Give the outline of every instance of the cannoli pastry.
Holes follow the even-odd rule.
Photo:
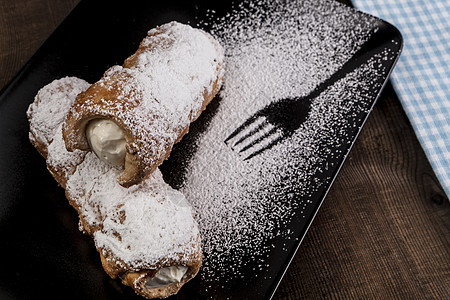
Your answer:
[[[29,132],[30,140],[37,150],[47,159],[47,146],[52,142],[56,128],[61,125],[65,118],[67,113],[66,107],[70,107],[78,94],[84,91],[90,86],[89,83],[81,79],[73,77],[74,78],[68,79],[56,80],[49,84],[46,88],[42,88],[35,97],[35,101],[28,107],[28,117],[33,116],[33,122]],[[57,101],[48,101],[49,98],[56,99],[60,99]]]
[[[165,183],[158,169],[140,183],[127,189],[118,184],[117,176],[123,171],[119,168],[105,164],[98,159],[94,153],[78,150],[67,152],[62,134],[62,119],[67,113],[77,93],[87,89],[89,85],[83,80],[71,77],[67,77],[55,81],[41,89],[27,111],[30,127],[30,140],[46,159],[48,168],[58,183],[65,188],[68,201],[78,212],[80,220],[79,229],[94,238],[96,249],[100,254],[101,262],[107,274],[113,278],[120,278],[124,284],[131,286],[138,294],[148,298],[167,297],[177,292],[181,286],[194,277],[200,268],[202,259],[200,238],[197,225],[192,216],[190,207],[183,195]]]
[[[63,135],[66,147],[70,152],[77,149],[85,151],[93,150],[101,160],[112,165],[121,166],[123,171],[118,176],[119,183],[126,188],[140,182],[151,174],[169,155],[173,146],[188,131],[190,123],[196,119],[220,89],[224,73],[224,56],[223,49],[213,37],[204,31],[175,22],[171,22],[151,30],[141,43],[136,53],[125,60],[123,66],[114,66],[107,70],[100,80],[78,95],[68,114],[63,126]]]

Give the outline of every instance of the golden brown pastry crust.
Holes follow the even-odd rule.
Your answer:
[[[136,53],[126,59],[123,67],[114,67],[107,71],[104,76],[76,98],[75,102],[68,114],[63,127],[63,134],[67,149],[71,151],[77,149],[89,151],[90,147],[85,134],[85,130],[88,122],[94,119],[105,118],[113,120],[123,131],[127,142],[124,171],[118,179],[121,186],[128,187],[137,184],[147,177],[168,158],[174,144],[179,141],[189,129],[189,124],[197,118],[218,92],[222,84],[224,71],[224,62],[223,49],[209,34],[197,29],[186,29],[189,34],[200,35],[215,52],[215,58],[207,57],[214,67],[210,71],[208,83],[198,89],[199,96],[195,99],[189,99],[185,101],[198,101],[201,97],[201,105],[197,105],[191,110],[182,111],[188,122],[177,124],[178,120],[171,120],[160,116],[157,111],[149,111],[147,116],[137,121],[136,115],[140,113],[141,108],[149,103],[153,105],[161,100],[142,93],[142,87],[136,77],[144,76],[151,77],[151,73],[141,61],[143,55],[151,54],[154,50],[164,50],[171,47],[179,47],[171,32],[173,28],[181,25],[173,22],[157,28],[149,32],[147,38],[142,41]],[[171,136],[165,137],[154,132],[152,124],[160,122],[160,128],[167,128]],[[185,81],[199,75],[194,72],[183,74]],[[175,82],[172,84],[185,84],[183,83]]]
[[[199,251],[195,251],[187,255],[180,253],[178,259],[166,259],[150,267],[142,269],[132,267],[124,262],[109,251],[101,248],[96,248],[100,255],[102,265],[106,273],[112,278],[120,278],[123,284],[130,286],[136,293],[149,299],[156,298],[164,298],[177,293],[184,284],[196,276],[202,264],[201,243],[200,237],[198,234],[192,241],[192,249],[199,249]],[[179,283],[174,283],[157,288],[148,288],[145,284],[147,279],[152,278],[161,268],[179,265],[190,267]],[[94,234],[102,229],[101,223],[94,225],[86,220],[83,213],[83,207],[76,201],[72,197],[71,193],[66,190],[66,196],[71,206],[75,208],[78,213],[80,219],[79,227],[84,233],[92,237]],[[77,165],[65,169],[53,164],[47,159],[47,167],[59,185],[65,188],[69,177],[76,169]],[[48,153],[48,146],[44,143],[33,143],[37,148],[40,153]],[[90,192],[87,192],[80,197],[91,198]],[[82,162],[84,158],[82,153],[80,153],[79,162],[78,166]],[[99,209],[99,220],[103,217]]]
[[[126,263],[109,250],[101,247],[97,247],[104,268],[107,274],[113,278],[120,278],[123,283],[133,288],[138,294],[148,298],[163,298],[175,294],[188,281],[196,275],[202,263],[201,242],[198,233],[191,241],[191,247],[194,251],[173,256],[169,259],[164,259],[155,264],[145,264],[141,267],[135,267]],[[69,179],[86,158],[86,152],[81,151],[74,148],[72,153],[66,153],[69,157],[65,164],[61,164],[58,159],[52,157],[53,152],[48,150],[57,142],[38,138],[31,129],[30,139],[33,144],[47,161],[47,167],[60,186],[66,189],[66,196],[71,206],[75,208],[80,218],[79,228],[86,234],[93,237],[97,233],[103,230],[102,222],[91,222],[87,220],[83,212],[84,208],[67,189]],[[60,133],[61,144],[62,146],[62,131],[67,138],[73,135],[70,128],[84,137],[84,127],[88,121],[101,115],[84,115],[83,102],[87,98],[95,100],[97,105],[102,106],[104,102],[100,100],[108,97],[113,98],[118,96],[117,92],[124,81],[127,82],[127,73],[118,73],[117,76],[110,76],[110,88],[106,89],[99,83],[90,86],[88,90],[79,94],[66,119],[65,130],[60,127],[54,130]],[[125,186],[144,182],[145,180],[169,154],[173,144],[166,145],[165,155],[156,160],[156,164],[149,167],[143,165],[143,160],[136,156],[133,147],[136,147],[136,143],[130,142],[128,146],[128,164],[123,175],[126,179],[121,183]],[[157,288],[150,288],[146,286],[146,281],[154,276],[162,267],[177,266],[187,266],[188,270],[179,283],[173,283]],[[191,122],[198,117],[219,90],[222,82],[223,73],[219,68],[223,68],[223,61],[218,69],[216,77],[209,87],[205,87],[202,93],[202,102],[199,109],[190,111],[188,117]],[[121,125],[121,119],[117,117],[116,110],[109,111],[105,105],[102,109],[102,117],[108,117],[114,120],[117,124]],[[189,129],[189,122],[186,126],[177,128],[175,142],[178,142]],[[90,190],[85,190],[76,196],[79,198],[91,199],[92,195]],[[128,141],[134,138],[132,130],[128,127],[123,126]],[[122,106],[125,110],[129,109],[137,103],[132,101]],[[135,60],[137,56],[132,56],[124,63],[127,67]],[[30,106],[28,117],[31,125],[33,122],[33,110]],[[99,208],[97,219],[101,220],[105,217]],[[86,150],[86,145],[81,142],[77,145],[82,149]],[[70,84],[65,84],[62,89],[71,89]],[[45,97],[41,99],[37,97],[35,102],[40,101],[46,101]],[[139,51],[146,50],[141,47]]]
[[[224,70],[224,62],[223,49],[208,33],[173,22],[150,31],[147,38],[142,41],[137,51],[125,61],[123,67],[116,66],[109,69],[99,81],[87,88],[86,83],[81,84],[74,78],[60,81],[57,88],[63,92],[62,97],[71,98],[66,111],[64,123],[53,129],[56,141],[38,136],[40,128],[33,125],[34,121],[33,105],[40,101],[46,101],[49,94],[43,94],[42,99],[38,97],[30,107],[28,117],[31,125],[30,140],[47,161],[47,167],[60,186],[66,189],[66,196],[71,206],[75,208],[80,218],[79,227],[85,234],[94,237],[104,270],[113,278],[119,278],[141,295],[148,298],[167,297],[177,292],[183,285],[197,274],[202,263],[201,240],[194,222],[195,231],[193,235],[187,235],[187,240],[176,246],[169,257],[158,258],[151,263],[144,261],[131,261],[129,256],[123,259],[115,254],[105,240],[99,242],[96,236],[105,234],[119,242],[124,236],[111,227],[105,229],[103,219],[112,217],[95,204],[99,200],[92,189],[81,187],[74,192],[70,190],[70,181],[79,171],[80,166],[89,158],[93,162],[98,161],[84,150],[90,150],[85,134],[85,128],[90,119],[107,118],[113,120],[124,132],[127,143],[126,150],[125,167],[118,181],[124,187],[136,185],[133,190],[144,189],[145,194],[152,185],[146,185],[147,180],[163,180],[158,170],[156,178],[152,173],[169,155],[174,143],[179,142],[188,131],[190,123],[196,119],[219,91],[223,80]],[[173,78],[183,77],[180,84],[188,86],[191,81],[197,83],[193,88],[196,92],[187,101],[196,102],[185,107],[165,107],[166,111],[179,114],[184,121],[173,125],[167,116],[161,117],[158,105],[162,99],[146,91],[141,81],[148,81],[152,75],[142,60],[149,53],[156,50],[163,51],[185,39],[182,43],[189,44],[189,35],[184,37],[184,30],[209,47],[209,54],[206,58],[209,72],[189,73],[190,68],[184,68],[185,73],[177,71],[175,63]],[[185,266],[189,268],[180,281],[153,289],[145,284],[150,279],[161,269],[172,266]],[[117,219],[112,221],[124,224],[126,217],[120,215],[121,206],[127,206],[125,197],[122,204],[115,202],[113,212]],[[158,123],[161,128],[166,128],[171,136],[166,139],[164,131],[160,134],[149,131],[145,124],[153,131],[152,124]],[[75,82],[82,91],[76,97],[71,94],[71,82]],[[147,105],[147,110],[139,122],[134,120],[134,115]],[[90,215],[86,215],[85,204],[89,202]],[[159,147],[162,151],[148,150],[149,146]],[[206,73],[206,80],[196,80]],[[178,56],[171,56],[177,62]],[[56,94],[50,88],[50,95]],[[56,151],[50,147],[59,147]],[[199,50],[194,47],[191,52]],[[148,105],[156,110],[148,109]],[[171,64],[167,61],[162,64]],[[173,241],[166,244],[172,245]]]

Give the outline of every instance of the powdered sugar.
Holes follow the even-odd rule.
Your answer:
[[[378,55],[328,88],[311,102],[308,117],[292,136],[249,160],[244,161],[242,156],[223,142],[230,133],[256,112],[267,105],[281,99],[308,95],[315,87],[339,69],[364,42],[376,26],[376,20],[330,1],[270,1],[266,0],[243,6],[222,19],[214,20],[213,32],[226,48],[227,72],[219,104],[207,128],[196,141],[195,152],[187,162],[188,170],[183,179],[182,191],[193,206],[203,240],[205,259],[201,278],[212,284],[219,278],[221,284],[234,279],[249,282],[255,278],[240,279],[253,268],[257,276],[259,270],[268,269],[271,240],[276,237],[290,238],[292,233],[288,226],[292,220],[307,217],[317,204],[318,196],[331,180],[333,173],[358,129],[361,120],[370,109],[375,96],[371,89],[378,86],[386,72],[377,65],[392,53],[386,52]],[[126,229],[116,224],[121,215],[108,212],[108,239],[99,231],[97,245],[108,247],[126,257],[130,254],[109,233]],[[84,190],[74,182],[70,187],[73,192]],[[86,170],[101,168],[97,165],[85,165]],[[99,202],[94,199],[88,210],[94,209]],[[100,220],[87,217],[94,225]],[[96,188],[86,181],[87,188]]]
[[[73,102],[76,96],[81,92],[85,90],[89,87],[89,83],[81,79],[73,77],[65,77],[54,81],[40,90],[36,96],[34,101],[29,107],[27,111],[27,116],[33,122],[30,122],[30,137],[37,140],[39,143],[48,144],[52,141],[53,137],[58,126],[61,124],[67,113],[67,109]]]
[[[202,275],[203,280],[213,282],[219,277],[224,282],[249,274],[249,269],[263,269],[267,267],[267,254],[272,246],[270,240],[281,235],[288,238],[292,231],[284,230],[293,218],[304,218],[316,204],[318,196],[329,181],[338,161],[357,130],[355,126],[370,108],[376,94],[368,92],[385,74],[374,65],[383,57],[376,57],[332,85],[310,103],[310,111],[305,121],[292,135],[270,149],[248,160],[224,141],[235,129],[259,110],[276,101],[308,95],[313,89],[339,69],[367,39],[376,26],[376,20],[331,1],[256,1],[242,5],[235,11],[220,20],[213,20],[213,32],[226,49],[227,70],[219,106],[204,132],[196,141],[195,152],[189,162],[181,190],[193,206],[202,237],[205,257]]]
[[[165,183],[159,170],[155,171],[150,178],[137,185],[127,189],[119,185],[116,179],[121,169],[109,166],[100,161],[94,154],[78,150],[71,152],[67,152],[62,136],[62,122],[77,94],[87,88],[85,81],[75,78],[65,77],[42,88],[36,99],[37,103],[32,104],[33,112],[30,116],[30,122],[38,136],[50,136],[50,142],[44,145],[49,148],[47,162],[49,169],[65,190],[72,205],[77,209],[86,231],[93,235],[97,248],[111,254],[118,264],[126,264],[130,270],[140,270],[155,267],[169,262],[186,265],[201,250],[198,241],[198,228],[192,216],[191,209],[181,193],[173,189]],[[54,102],[59,102],[57,116],[53,119],[49,111],[49,105]]]
[[[133,153],[140,163],[139,168],[146,175],[166,158],[172,147],[193,119],[197,117],[204,104],[206,94],[211,93],[215,83],[220,86],[223,75],[223,49],[209,34],[174,21],[149,31],[148,35],[142,42],[137,52],[126,60],[123,66],[112,66],[105,74],[88,92],[76,101],[64,126],[66,142],[69,149],[78,148],[82,145],[86,146],[83,131],[75,125],[85,119],[100,118],[112,118],[126,133],[129,153]]]
[[[65,188],[65,184],[71,175],[75,172],[76,168],[84,159],[86,152],[76,150],[72,152],[68,152],[65,147],[65,144],[62,135],[62,122],[57,128],[53,137],[52,142],[48,146],[48,152],[47,163],[48,167],[51,172],[63,177],[65,179],[59,184],[63,184],[62,188]]]
[[[128,188],[123,188],[118,184],[116,179],[120,170],[106,165],[98,160],[94,154],[88,153],[85,159],[78,167],[76,171],[69,179],[67,183],[67,192],[69,196],[81,209],[80,215],[92,226],[102,228],[93,234],[97,248],[110,251],[117,257],[132,268],[148,268],[169,259],[176,260],[182,263],[188,260],[190,255],[199,251],[193,242],[196,238],[198,231],[188,206],[179,206],[171,201],[170,193],[180,193],[171,189],[163,180],[159,170],[155,171],[150,178],[139,185]]]

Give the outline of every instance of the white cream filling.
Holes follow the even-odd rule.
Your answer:
[[[103,119],[97,119],[89,122],[86,128],[86,136],[93,152],[103,161],[114,166],[123,165],[126,152],[125,146],[126,142],[123,132],[113,120]],[[189,268],[185,266],[171,266],[160,269],[155,276],[146,280],[145,284],[146,288],[156,288],[166,286],[170,284],[180,282]],[[183,194],[175,190],[168,189],[167,193],[168,199],[174,203],[174,204],[182,207],[189,206],[189,204]]]
[[[126,150],[125,146],[126,142],[124,134],[120,128],[114,121],[106,119],[96,119],[89,122],[86,128],[86,136],[90,146],[99,159],[111,165],[116,166],[124,165]]]
[[[154,277],[148,279],[145,283],[145,288],[156,288],[168,285],[174,283],[179,283],[189,268],[185,266],[169,266],[171,267],[166,267],[159,270]]]

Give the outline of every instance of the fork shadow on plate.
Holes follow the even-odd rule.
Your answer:
[[[308,116],[311,108],[311,101],[306,97],[288,98],[273,102],[257,112],[249,118],[228,136],[225,143],[230,146],[233,151],[237,151],[241,154],[250,153],[245,156],[244,160],[247,160],[273,147],[283,140],[292,136],[297,129],[304,123]]]
[[[257,155],[272,148],[283,140],[288,138],[294,134],[306,120],[311,109],[312,100],[316,98],[330,87],[366,62],[378,52],[385,42],[392,38],[392,34],[389,28],[381,26],[377,31],[372,32],[367,40],[353,56],[328,78],[320,84],[306,96],[282,99],[271,103],[251,116],[228,136],[224,141],[233,151],[237,151],[246,161]]]

